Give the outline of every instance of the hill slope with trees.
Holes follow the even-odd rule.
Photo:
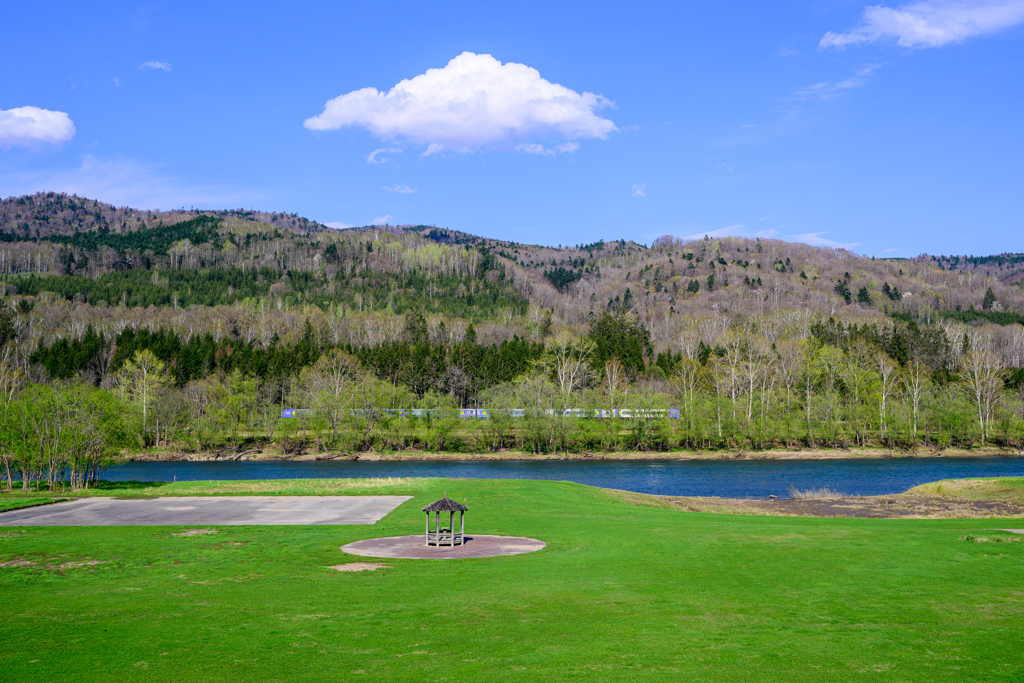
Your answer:
[[[432,226],[374,226],[338,231],[290,214],[237,211],[145,212],[51,193],[0,201],[0,385],[9,406],[28,385],[85,386],[109,393],[137,412],[139,446],[203,450],[254,441],[329,452],[371,448],[496,449],[511,447],[537,452],[630,448],[752,448],[863,445],[1020,445],[1024,430],[1024,290],[1017,282],[1022,255],[880,259],[777,240],[660,238],[649,246],[626,240],[553,247],[493,239]],[[415,407],[446,409],[481,406],[532,409],[534,417],[514,426],[495,418],[482,428],[441,421],[403,428],[382,410]],[[548,409],[620,407],[681,409],[679,421],[639,420],[622,427],[546,415]],[[302,433],[280,415],[285,407],[310,409]]]

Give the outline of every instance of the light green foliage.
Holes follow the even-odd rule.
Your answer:
[[[86,487],[97,478],[102,469],[115,461],[123,449],[137,444],[137,428],[121,400],[111,393],[80,385],[71,385],[61,388],[32,385],[10,403],[0,423],[0,447],[7,456],[7,487],[11,486],[11,469],[20,472],[24,490],[45,480],[52,491],[67,481],[73,490]]]
[[[169,384],[169,379],[165,371],[165,364],[155,356],[151,350],[145,349],[135,353],[132,359],[127,360],[115,377],[115,385],[120,396],[139,410],[142,417],[142,428],[144,432],[147,428],[149,414],[159,398],[160,390]]]

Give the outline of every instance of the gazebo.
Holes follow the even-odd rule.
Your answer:
[[[425,546],[460,546],[465,544],[464,523],[464,514],[469,508],[455,501],[448,499],[446,493],[443,498],[422,508],[426,515],[426,529]],[[450,512],[449,524],[447,528],[440,527],[440,512]],[[454,532],[454,511],[460,511],[460,532]],[[431,532],[430,515],[435,512],[435,529]]]

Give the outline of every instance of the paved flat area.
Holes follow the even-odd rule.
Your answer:
[[[424,534],[420,535],[371,539],[351,543],[341,547],[344,552],[358,556],[413,559],[444,559],[477,558],[523,554],[538,551],[546,546],[545,542],[532,538],[479,535],[467,536],[466,544],[461,546],[447,547],[426,546]]]
[[[173,497],[146,499],[90,498],[0,513],[0,526],[99,526],[132,525],[371,525],[412,497],[406,496],[217,496],[213,497]]]

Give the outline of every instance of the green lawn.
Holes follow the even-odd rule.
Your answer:
[[[179,537],[174,527],[0,528],[0,591],[6,612],[0,623],[0,668],[6,681],[235,681],[660,681],[911,681],[1022,680],[1024,668],[1024,543],[976,543],[959,539],[968,534],[1001,537],[999,520],[883,520],[784,518],[699,514],[627,503],[624,497],[576,484],[537,481],[409,480],[376,488],[416,496],[373,527],[217,527],[217,534]],[[549,542],[542,552],[514,557],[449,561],[383,560],[388,570],[339,574],[327,566],[366,559],[342,555],[338,546],[356,539],[421,532],[420,507],[444,493],[469,505],[469,532],[532,536]],[[282,493],[307,483],[271,482]],[[228,484],[193,485],[197,494]]]
[[[32,493],[30,494],[16,496],[10,495],[0,495],[0,512],[15,509],[50,504],[63,499],[44,494]]]

